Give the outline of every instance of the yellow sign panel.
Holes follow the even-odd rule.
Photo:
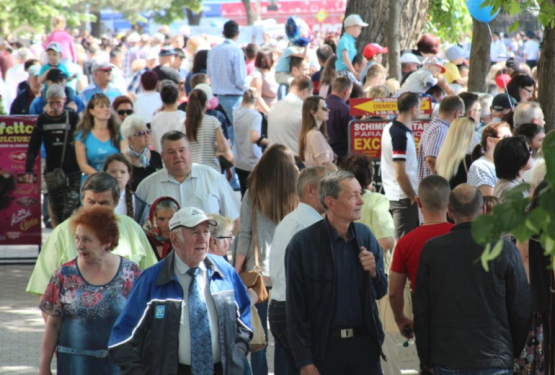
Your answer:
[[[322,22],[328,17],[328,13],[324,10],[326,9],[321,9],[316,15],[318,22]]]

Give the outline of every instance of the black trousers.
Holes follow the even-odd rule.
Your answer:
[[[246,171],[238,168],[235,168],[239,181],[241,193],[242,198],[243,197],[248,187],[247,184],[247,180],[251,172],[250,171]]]
[[[192,375],[192,370],[191,366],[182,364],[178,364],[178,375]],[[214,364],[214,371],[213,375],[223,375],[223,368],[221,364],[222,363],[218,363]]]
[[[345,338],[337,338],[328,336],[325,352],[324,356],[322,360],[316,360],[315,364],[321,375],[381,375],[380,352],[377,341],[368,334]]]
[[[277,344],[281,346],[283,355],[287,363],[288,375],[298,375],[300,372],[293,357],[289,343],[288,338],[286,316],[286,303],[272,300],[269,307],[269,314],[268,318],[271,332]]]

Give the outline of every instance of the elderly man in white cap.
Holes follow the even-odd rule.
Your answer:
[[[180,375],[184,374],[207,375],[242,375],[246,356],[249,350],[252,333],[250,326],[250,300],[241,279],[232,266],[219,256],[208,253],[210,237],[209,227],[218,225],[215,221],[208,218],[201,209],[194,207],[184,207],[170,219],[170,239],[175,250],[157,265],[144,272],[136,283],[125,307],[114,326],[109,343],[109,353],[111,361],[119,366],[123,374]]]
[[[408,74],[419,69],[421,62],[415,54],[408,52],[403,54],[402,55],[400,60],[401,64],[401,69],[403,78]]]
[[[86,105],[93,95],[101,93],[104,94],[113,102],[116,97],[122,95],[122,92],[111,83],[113,77],[112,75],[113,65],[107,62],[95,62],[92,66],[91,70],[93,74],[93,82],[86,89],[81,92],[80,97]]]

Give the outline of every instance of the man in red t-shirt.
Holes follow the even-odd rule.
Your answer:
[[[401,238],[396,245],[391,266],[389,292],[389,299],[395,319],[401,333],[408,328],[412,329],[413,321],[404,315],[404,292],[407,276],[410,280],[412,293],[414,293],[417,270],[423,246],[429,239],[440,236],[449,232],[454,225],[447,222],[447,208],[450,191],[449,182],[443,177],[436,175],[430,175],[422,180],[419,186],[416,200],[424,218],[424,223]],[[412,338],[412,333],[405,335]]]

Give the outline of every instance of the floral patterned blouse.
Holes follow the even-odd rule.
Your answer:
[[[106,350],[112,328],[121,311],[125,305],[134,283],[141,271],[135,263],[120,257],[120,266],[114,278],[108,283],[104,285],[91,285],[82,277],[76,258],[62,265],[53,275],[47,287],[39,308],[50,316],[63,318],[58,343],[57,375],[74,374],[88,375],[99,374],[119,374],[119,370],[101,351]],[[76,350],[75,355],[65,352],[64,348]],[[94,354],[101,354],[99,359]]]

